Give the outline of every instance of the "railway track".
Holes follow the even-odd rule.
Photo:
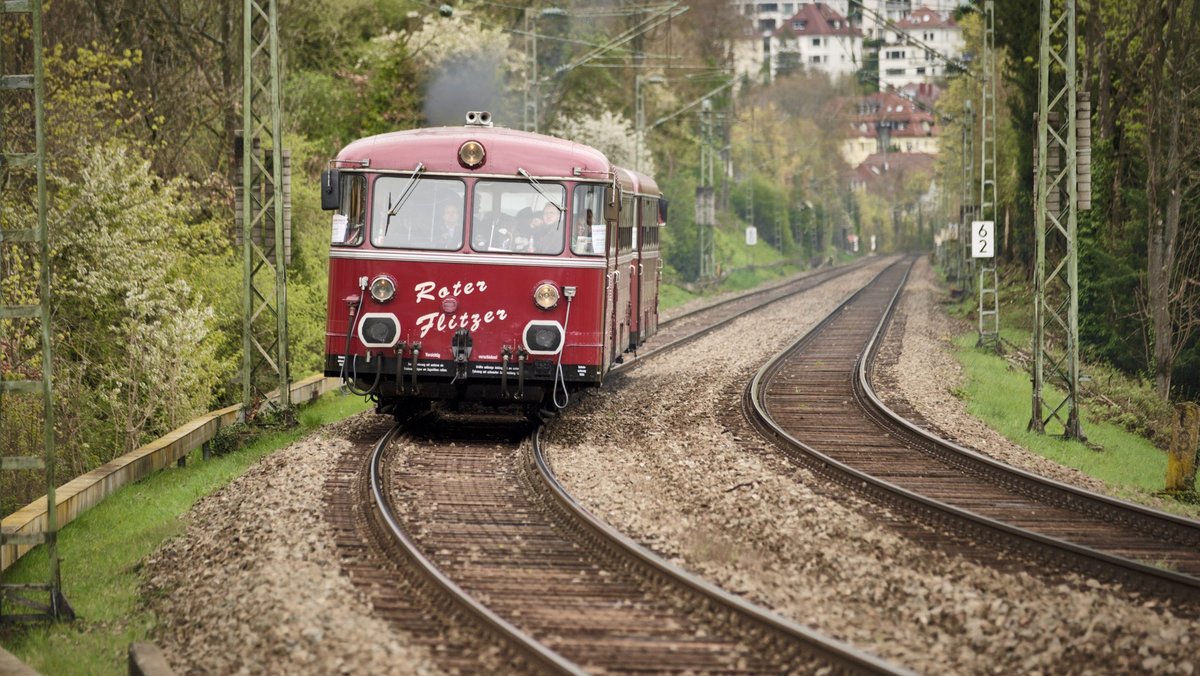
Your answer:
[[[653,355],[661,354],[711,333],[767,305],[808,291],[871,264],[875,260],[868,258],[851,264],[822,269],[799,278],[741,294],[682,314],[660,323],[656,334],[643,345],[639,352],[631,357],[627,355],[624,362],[613,367],[615,373],[626,372],[634,365]]]
[[[993,546],[972,554],[1001,563],[1015,551],[1021,558],[1125,585],[1129,589],[1181,601],[1194,608],[1200,600],[1200,523],[1095,494],[1019,470],[938,438],[895,414],[878,398],[870,386],[871,362],[912,263],[906,260],[887,269],[828,318],[761,369],[746,391],[745,408],[753,423],[793,460],[883,504],[916,515],[924,522],[958,532],[974,542]]]
[[[566,673],[585,671],[809,672],[824,668],[838,672],[897,673],[897,668],[748,603],[690,575],[628,539],[581,508],[558,482],[540,448],[539,426],[519,418],[432,413],[380,431],[379,440],[344,458],[328,498],[345,567],[377,611],[449,660],[448,668],[465,671],[517,669]],[[760,306],[786,294],[799,293],[846,272],[841,270],[809,276],[800,285],[784,285],[748,304]],[[745,297],[719,305],[730,317],[750,311]],[[687,339],[687,331],[663,332],[660,351]],[[485,662],[471,662],[481,652]],[[696,327],[693,338],[707,331]]]

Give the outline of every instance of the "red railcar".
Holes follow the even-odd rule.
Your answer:
[[[653,334],[657,325],[657,292],[660,275],[659,230],[666,221],[666,203],[652,178],[615,167],[596,149],[547,136],[491,127],[488,113],[469,113],[467,126],[395,132],[359,140],[344,148],[322,177],[323,206],[333,211],[325,372],[376,398],[384,411],[439,400],[566,406],[571,391],[599,385],[615,361]]]

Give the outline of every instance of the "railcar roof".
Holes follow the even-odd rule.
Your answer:
[[[631,185],[637,193],[641,194],[657,196],[662,194],[656,182],[652,177],[630,169],[618,168],[618,174],[623,173],[622,184]]]
[[[428,172],[468,173],[519,176],[518,167],[535,176],[575,177],[578,168],[582,173],[577,176],[582,179],[604,180],[613,167],[604,154],[594,148],[555,137],[498,127],[461,126],[429,128],[394,132],[369,137],[353,142],[342,150],[337,159],[344,161],[370,160],[370,169],[412,171],[420,161]],[[468,140],[476,140],[484,146],[486,155],[484,163],[476,169],[466,169],[458,162],[458,148]]]

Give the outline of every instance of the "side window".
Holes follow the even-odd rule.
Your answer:
[[[339,208],[332,216],[331,244],[335,246],[358,246],[363,242],[366,208],[366,177],[360,173],[344,175],[341,185],[342,191]]]
[[[571,216],[572,227],[570,240],[572,251],[577,255],[603,256],[605,251],[605,232],[604,211],[607,186],[602,184],[575,185]]]
[[[631,196],[627,196],[622,198],[622,206],[618,231],[618,253],[625,253],[632,250],[633,240],[633,231],[636,225],[636,200]]]
[[[641,202],[642,214],[643,249],[653,249],[656,242],[658,208],[658,200],[649,198],[643,198]]]

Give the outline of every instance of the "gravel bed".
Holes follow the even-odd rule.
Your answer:
[[[230,485],[199,501],[188,514],[186,533],[169,541],[146,561],[142,593],[161,624],[155,637],[175,670],[182,674],[287,673],[439,673],[425,649],[411,645],[411,639],[370,614],[370,608],[339,569],[339,559],[328,523],[322,518],[324,485],[340,454],[349,448],[354,430],[369,423],[369,412],[333,425],[262,460]]]
[[[917,545],[884,524],[894,516],[795,467],[744,430],[721,422],[740,405],[738,395],[761,363],[813,326],[842,300],[881,269],[882,262],[738,321],[695,343],[648,363],[585,398],[550,428],[546,443],[554,468],[569,490],[600,517],[685,567],[796,620],[920,672],[1116,672],[1194,673],[1200,623],[1176,618],[1157,601],[1136,602],[1096,581],[1076,578],[1054,585],[1025,573],[1005,573]]]

